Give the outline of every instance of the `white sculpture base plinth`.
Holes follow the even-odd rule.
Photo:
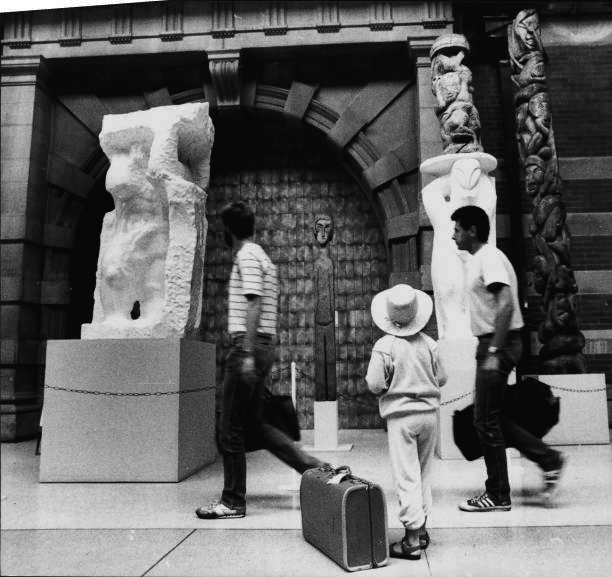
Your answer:
[[[543,438],[546,443],[557,445],[592,444],[606,444],[610,443],[605,374],[571,374],[569,375],[542,375],[535,377],[552,386],[552,393],[560,398],[560,414],[559,423]]]
[[[440,458],[447,459],[457,459],[463,457],[454,442],[452,427],[453,423],[453,415],[456,410],[462,409],[472,403],[476,369],[475,355],[477,339],[473,337],[462,338],[442,339],[438,341],[438,349],[440,361],[445,368],[448,378],[446,383],[441,390],[441,402],[439,422],[439,431],[437,453]]]
[[[40,482],[178,482],[216,459],[215,430],[215,345],[184,339],[102,339],[97,340],[53,340],[48,342],[45,381],[47,387],[43,406],[40,475]],[[87,391],[107,392],[116,394],[92,394]],[[207,389],[195,392],[187,391],[203,388]],[[160,393],[155,395],[142,395],[142,393]]]
[[[338,410],[337,401],[315,401],[314,406],[314,446],[307,448],[307,450],[320,451],[351,451],[353,444],[348,444],[338,445]]]

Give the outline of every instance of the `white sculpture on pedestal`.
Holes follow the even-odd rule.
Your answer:
[[[488,173],[496,168],[496,159],[487,153],[477,152],[437,156],[422,163],[421,172],[438,177],[423,189],[422,196],[425,209],[434,229],[434,233],[431,272],[435,303],[439,338],[465,337],[471,334],[464,279],[465,263],[470,254],[458,250],[452,238],[455,225],[450,216],[459,206],[474,205],[480,206],[488,214],[491,225],[490,243],[494,245],[496,236],[496,200],[495,181]]]
[[[205,205],[210,169],[210,158],[214,137],[214,128],[209,116],[207,103],[191,103],[182,105],[161,107],[127,114],[105,116],[99,142],[110,162],[105,185],[115,200],[115,210],[105,214],[102,230],[97,276],[93,322],[82,326],[82,338],[163,338],[188,336],[197,330],[200,323],[206,229]]]
[[[454,226],[451,216],[455,209],[465,205],[478,205],[488,214],[491,224],[490,243],[495,244],[496,199],[495,180],[489,173],[496,168],[497,163],[494,157],[482,151],[456,154],[446,154],[429,159],[421,164],[421,172],[438,177],[425,187],[422,192],[423,204],[434,229],[431,273],[439,337],[438,348],[440,359],[448,376],[447,384],[442,390],[442,406],[440,410],[440,432],[439,453],[442,458],[457,458],[461,456],[452,439],[452,412],[471,403],[470,394],[474,386],[476,370],[475,356],[477,340],[471,333],[469,311],[465,283],[465,269],[469,253],[458,250],[452,238]]]

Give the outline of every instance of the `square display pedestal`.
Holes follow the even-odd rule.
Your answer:
[[[42,430],[40,472],[40,482],[178,482],[216,459],[215,430],[215,394],[216,372],[215,345],[184,339],[98,339],[94,340],[53,340],[48,342],[45,378],[45,395],[41,422]]]
[[[351,451],[353,444],[338,444],[338,410],[337,401],[314,401],[314,446],[304,448],[310,451]]]
[[[610,443],[605,374],[566,374],[562,375],[540,375],[535,378],[551,386],[552,394],[560,398],[560,412],[558,424],[543,438],[547,444],[559,445],[590,444],[606,444]]]

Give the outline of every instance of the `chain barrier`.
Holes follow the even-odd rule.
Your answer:
[[[121,392],[107,391],[89,390],[55,386],[49,385],[45,385],[44,388],[58,391],[103,396],[128,397],[140,397],[177,395],[216,389],[216,386],[210,386],[198,388],[172,391],[137,392]]]
[[[472,395],[474,393],[471,391],[466,393],[465,393],[453,399],[448,400],[443,402],[441,402],[441,406],[445,406],[456,402],[462,399]]]
[[[583,393],[597,392],[606,391],[607,389],[605,386],[596,388],[586,389],[581,389],[569,388],[561,387],[557,385],[547,385],[552,389],[564,391],[568,392]]]

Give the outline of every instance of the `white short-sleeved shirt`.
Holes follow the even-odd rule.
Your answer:
[[[261,247],[247,240],[236,254],[231,273],[229,287],[228,330],[230,334],[242,332],[246,332],[247,310],[247,295],[261,296],[261,311],[257,333],[276,335],[279,290],[276,267]]]
[[[495,283],[500,283],[510,287],[512,295],[513,311],[509,329],[516,330],[522,327],[523,323],[518,296],[517,278],[512,266],[505,254],[494,246],[485,243],[468,261],[466,281],[470,308],[471,329],[475,337],[495,332],[495,295],[486,288]]]

